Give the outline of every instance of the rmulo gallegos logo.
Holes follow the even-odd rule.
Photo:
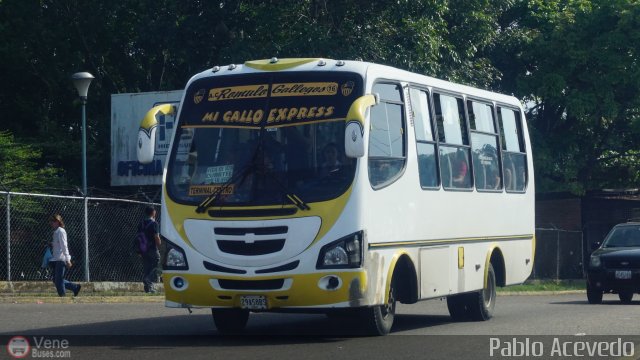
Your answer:
[[[12,357],[17,358],[24,358],[29,355],[31,351],[31,347],[28,339],[22,336],[15,336],[10,339],[7,345],[7,351]]]
[[[274,97],[313,96],[332,96],[337,94],[339,89],[343,96],[349,96],[353,90],[355,83],[349,80],[340,87],[338,83],[334,82],[311,82],[289,83],[275,83],[270,86],[267,84],[261,84],[214,88],[210,89],[207,96],[208,102],[214,102],[230,100],[265,98],[269,96]],[[203,100],[205,90],[201,89],[194,94],[194,103],[198,104]]]

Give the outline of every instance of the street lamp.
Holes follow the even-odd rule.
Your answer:
[[[83,195],[87,197],[87,185],[86,162],[86,106],[88,90],[91,82],[94,78],[94,76],[87,72],[79,72],[72,75],[72,80],[77,90],[81,100],[82,106],[82,185]]]

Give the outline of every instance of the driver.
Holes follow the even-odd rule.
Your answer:
[[[324,147],[323,152],[324,161],[321,166],[320,172],[321,176],[327,176],[334,172],[338,171],[342,165],[339,159],[339,151],[337,146],[335,143],[331,142]]]

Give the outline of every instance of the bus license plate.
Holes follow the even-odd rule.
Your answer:
[[[618,279],[631,279],[632,277],[632,272],[629,270],[619,270],[615,272],[615,278]]]
[[[266,296],[240,296],[240,302],[241,308],[246,309],[254,310],[267,309],[267,300]]]

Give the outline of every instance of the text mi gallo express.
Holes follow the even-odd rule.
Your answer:
[[[296,121],[307,120],[311,120],[328,119],[334,114],[335,106],[321,106],[315,107],[271,108],[267,118],[267,125],[273,125]],[[230,110],[222,113],[218,111],[206,113],[202,118],[202,122],[216,124],[220,122],[226,124],[234,124],[257,125],[261,124],[265,114],[260,108],[255,110]]]

